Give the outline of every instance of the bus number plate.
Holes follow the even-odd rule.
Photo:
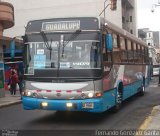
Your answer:
[[[88,102],[84,103],[82,103],[82,108],[92,108],[93,110],[94,106],[94,103]]]

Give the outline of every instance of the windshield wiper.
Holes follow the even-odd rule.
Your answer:
[[[49,41],[45,33],[43,32],[45,31],[41,31],[40,33],[42,37],[45,44],[45,46],[50,52],[50,59],[51,61],[52,51],[52,46],[51,48],[52,42],[53,40],[51,38],[51,43],[49,45],[49,42],[47,41]]]
[[[63,43],[62,52],[61,56],[63,57],[64,55],[64,48],[69,44],[67,43],[71,43],[69,42],[76,38],[81,31],[82,30],[76,30],[75,33],[73,33],[71,37],[67,40],[66,39],[66,43]]]

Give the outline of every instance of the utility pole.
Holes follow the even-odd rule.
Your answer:
[[[108,0],[105,0],[104,5],[104,19],[105,17],[105,6],[106,8],[105,4],[107,1]]]
[[[111,7],[109,8],[113,11],[117,9],[117,0],[107,0],[110,1],[110,3],[106,6],[105,2],[106,3],[108,1],[106,0],[104,1],[104,9],[102,11],[99,15],[100,17],[101,15],[104,11],[104,19],[105,17],[105,12],[106,8],[110,5]]]

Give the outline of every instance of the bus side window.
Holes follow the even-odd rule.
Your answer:
[[[133,47],[132,45],[133,51],[134,63],[136,63],[138,58],[137,57],[136,43],[133,43]]]
[[[136,44],[136,51],[134,55],[136,65],[137,64],[139,63],[139,55],[138,48],[138,44]]]
[[[145,51],[144,46],[141,46],[141,50],[142,60],[143,65],[145,62]]]
[[[118,36],[116,34],[112,34],[113,44],[113,48],[118,48]]]
[[[145,46],[144,49],[144,62],[145,64],[149,64],[149,60],[150,62],[149,57],[148,50]]]
[[[120,43],[120,39],[119,35],[113,34],[113,50],[112,55],[113,53],[113,59],[114,63],[120,63],[121,62],[120,55],[120,47],[119,49]]]
[[[120,37],[120,43],[121,53],[121,57],[120,58],[122,63],[124,63],[128,62],[127,58],[127,54],[126,43],[125,39],[122,37]]]
[[[142,52],[140,44],[137,44],[138,57],[138,63],[141,64],[142,62]]]
[[[127,40],[127,44],[128,54],[128,62],[132,63],[133,61],[133,55],[132,44],[130,40]]]

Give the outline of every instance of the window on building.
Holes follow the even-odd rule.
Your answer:
[[[151,37],[151,33],[148,33],[148,36]]]
[[[132,16],[130,16],[130,22],[132,22]]]
[[[122,16],[122,22],[124,25],[125,21],[125,17]]]

